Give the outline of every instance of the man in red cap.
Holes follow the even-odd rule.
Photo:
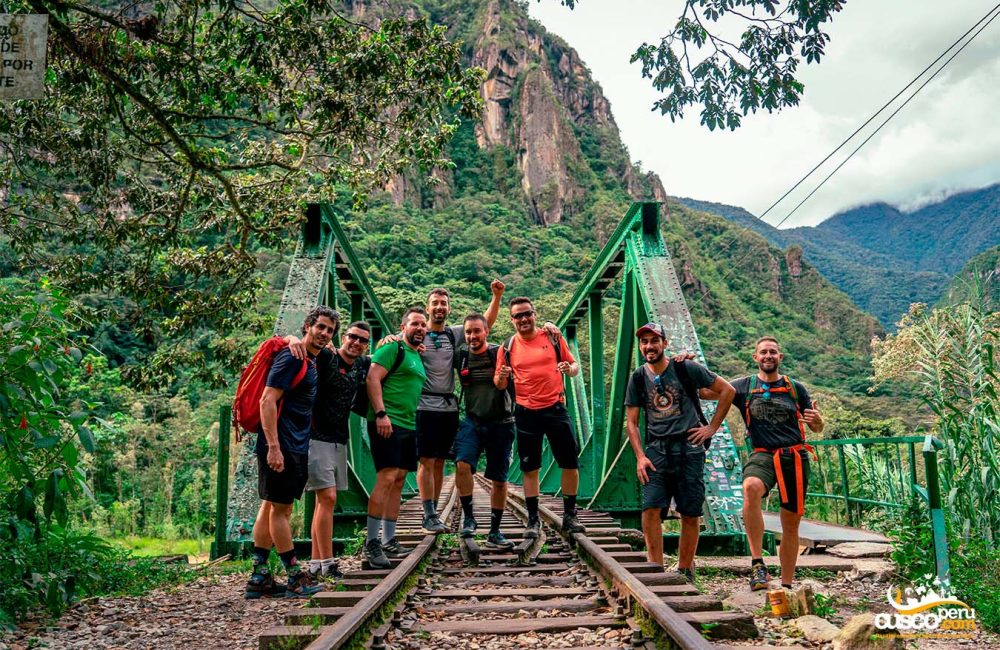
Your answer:
[[[663,325],[650,322],[636,331],[641,356],[646,361],[630,377],[625,400],[628,436],[637,459],[637,475],[643,486],[643,504],[642,523],[649,561],[663,565],[662,519],[674,499],[676,510],[682,516],[677,571],[690,581],[694,580],[693,563],[697,545],[705,495],[704,474],[707,448],[711,445],[711,438],[721,425],[736,393],[731,385],[698,363],[667,358],[665,354],[666,334]],[[707,422],[701,411],[698,390],[708,388],[717,396],[719,403],[711,422]],[[639,442],[639,410],[645,414],[645,445]]]

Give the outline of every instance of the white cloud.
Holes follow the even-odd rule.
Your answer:
[[[758,215],[985,13],[987,4],[963,0],[943,4],[934,0],[867,0],[848,3],[831,25],[827,56],[821,64],[800,67],[806,90],[800,106],[777,113],[749,115],[739,130],[710,132],[698,124],[697,109],[676,123],[649,110],[657,95],[628,59],[638,44],[658,41],[680,14],[680,1],[632,0],[621,2],[582,0],[572,12],[553,0],[543,0],[529,9],[536,18],[578,50],[608,97],[632,157],[661,176],[668,193],[743,206]],[[995,21],[783,226],[813,225],[839,211],[865,203],[884,201],[907,208],[959,191],[1000,182],[1000,129],[994,128],[996,107],[1000,105],[1000,19]],[[779,222],[859,141],[852,144],[766,217],[771,224]]]

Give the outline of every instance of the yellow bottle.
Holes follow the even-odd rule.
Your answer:
[[[770,603],[773,616],[780,618],[788,617],[790,614],[790,609],[787,595],[783,589],[768,591],[768,599]]]

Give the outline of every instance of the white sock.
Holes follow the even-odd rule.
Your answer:
[[[318,575],[321,573],[323,567],[326,560],[316,559],[310,561],[309,570],[311,574]]]

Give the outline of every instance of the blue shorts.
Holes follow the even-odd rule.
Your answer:
[[[642,486],[643,502],[643,510],[654,508],[661,508],[661,514],[665,515],[672,499],[676,502],[676,509],[679,514],[690,517],[702,517],[705,494],[704,475],[705,471],[706,451],[702,444],[692,444],[683,436],[679,436],[674,439],[662,440],[647,443],[645,453],[655,466],[655,472],[648,472],[650,481]]]
[[[510,465],[515,431],[514,422],[487,422],[466,418],[460,424],[454,445],[456,462],[464,462],[471,466],[473,474],[476,471],[480,456],[485,449],[486,455],[486,467],[484,477],[493,481],[506,482]]]

